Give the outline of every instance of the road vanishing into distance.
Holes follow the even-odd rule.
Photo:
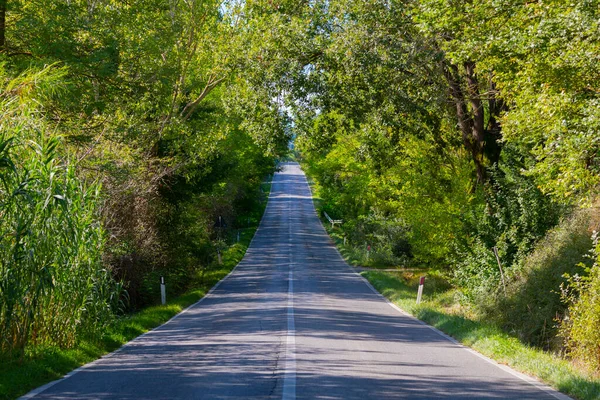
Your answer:
[[[64,378],[29,393],[25,398],[54,399],[438,399],[569,399],[564,395],[485,359],[390,305],[345,263],[333,245],[315,213],[310,190],[303,173],[296,163],[286,163],[274,177],[268,205],[260,226],[242,263],[205,298],[164,325],[134,340],[116,352],[82,368]]]

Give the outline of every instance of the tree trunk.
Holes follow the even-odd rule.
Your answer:
[[[475,164],[478,183],[483,183],[485,179],[485,169],[483,163],[483,110],[480,99],[470,99],[470,103],[476,112],[475,116],[470,115],[467,105],[467,100],[461,86],[459,70],[457,66],[446,62],[443,68],[444,74],[449,85],[450,94],[455,105],[457,114],[458,124],[461,131],[464,145],[470,153]],[[472,75],[468,82],[469,83],[468,92],[474,91],[478,92],[477,82]]]
[[[485,131],[484,124],[485,118],[479,90],[479,83],[475,74],[475,63],[471,62],[465,62],[464,67],[467,83],[467,89],[469,96],[469,100],[472,110],[472,139],[473,155],[477,169],[478,182],[482,183],[485,177],[483,153],[485,141]]]
[[[501,127],[497,117],[507,108],[501,99],[497,98],[498,91],[490,80],[490,89],[487,98],[487,108],[489,112],[487,126],[485,122],[486,107],[484,105],[480,90],[480,83],[475,72],[475,62],[467,62],[463,63],[464,73],[463,78],[467,82],[461,82],[461,74],[457,66],[445,60],[443,67],[443,71],[449,86],[450,96],[456,108],[457,117],[465,148],[469,151],[475,164],[478,183],[483,183],[486,178],[486,159],[491,164],[497,163],[500,157],[501,147],[499,140],[501,139]],[[466,92],[462,89],[466,86]]]
[[[501,149],[500,141],[501,137],[501,126],[497,119],[500,114],[507,109],[504,102],[500,99],[497,98],[498,92],[493,82],[490,82],[489,97],[488,103],[489,107],[489,116],[486,131],[485,154],[492,164],[496,163],[499,161]]]

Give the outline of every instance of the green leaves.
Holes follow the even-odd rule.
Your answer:
[[[347,221],[351,242],[373,241],[392,263],[400,260],[394,249],[409,249],[414,262],[437,264],[456,271],[471,289],[489,292],[497,282],[497,269],[489,248],[497,245],[508,270],[518,263],[555,221],[563,203],[591,204],[600,184],[599,11],[595,1],[564,2],[555,0],[533,2],[487,0],[476,2],[447,0],[349,1],[175,1],[149,0],[53,1],[10,1],[7,17],[7,47],[3,55],[0,123],[7,134],[0,143],[1,205],[14,208],[14,235],[4,244],[24,263],[33,263],[43,285],[53,282],[52,292],[60,289],[63,266],[97,265],[99,254],[103,241],[99,221],[110,231],[111,248],[105,257],[131,285],[134,302],[145,296],[134,292],[150,280],[151,270],[171,265],[183,284],[198,265],[209,263],[212,241],[220,240],[211,220],[221,214],[234,221],[240,210],[248,209],[260,178],[272,170],[274,157],[285,153],[292,136],[321,188],[325,208]],[[77,251],[66,245],[59,261],[37,254],[48,254],[53,235],[60,243],[75,242]],[[83,315],[101,315],[106,304],[79,297]],[[99,193],[98,180],[103,182],[102,219],[96,213]],[[92,289],[102,275],[95,275],[80,285]],[[474,288],[482,275],[487,283]],[[54,230],[58,220],[64,231]]]
[[[92,335],[102,329],[113,316],[110,307],[103,307],[115,291],[111,277],[103,267],[101,261],[105,233],[94,220],[98,218],[98,196],[93,184],[86,185],[73,173],[74,166],[65,155],[63,143],[59,137],[52,134],[39,114],[38,102],[48,81],[55,82],[56,76],[52,71],[53,67],[48,67],[49,71],[25,73],[1,87],[3,132],[0,141],[0,154],[5,166],[1,175],[3,185],[0,191],[0,275],[0,336],[5,339],[0,343],[1,352],[22,352],[27,345],[38,343],[52,343],[64,346],[72,346],[80,335]],[[27,87],[26,91],[14,88]]]
[[[291,119],[297,147],[316,182],[324,211],[344,218],[349,244],[362,247],[367,239],[385,250],[406,239],[415,263],[428,263],[451,269],[474,303],[485,304],[499,288],[500,274],[492,248],[498,246],[502,265],[508,274],[517,273],[536,245],[572,206],[593,204],[600,186],[599,27],[600,11],[594,1],[564,2],[557,0],[532,2],[487,0],[478,2],[441,0],[395,1],[338,1],[303,3],[294,8],[260,1],[251,3],[247,24],[263,29],[247,36],[252,47],[246,54],[250,68],[244,82],[278,98]],[[386,236],[386,223],[394,221],[405,228],[400,236]],[[547,316],[559,311],[556,300],[547,306]],[[533,320],[528,329],[549,331],[538,325],[543,318]],[[555,286],[556,279],[546,281]]]
[[[485,48],[475,60],[482,71],[490,72],[504,99],[511,106],[502,119],[502,132],[504,140],[522,146],[523,151],[532,155],[536,161],[527,166],[527,173],[534,177],[541,188],[561,201],[587,203],[596,193],[600,171],[596,157],[599,150],[596,138],[598,130],[597,118],[599,106],[597,84],[600,77],[598,58],[600,44],[598,40],[598,9],[587,2],[566,3],[557,1],[522,4],[515,3],[499,9],[498,13],[484,13],[477,18],[476,23],[480,44],[472,44],[472,48]],[[488,28],[486,18],[489,14],[495,22],[495,29]],[[488,7],[494,3],[485,2],[477,7]],[[500,16],[504,18],[502,22],[494,19]]]
[[[569,313],[561,322],[560,328],[562,337],[565,341],[567,350],[571,356],[587,364],[591,371],[597,371],[600,367],[600,352],[598,346],[600,342],[600,299],[598,295],[600,291],[600,251],[597,232],[594,232],[593,238],[594,242],[594,247],[591,252],[594,263],[592,267],[587,269],[589,275],[581,277],[578,273],[569,277],[569,287],[561,286],[563,300],[569,305]]]

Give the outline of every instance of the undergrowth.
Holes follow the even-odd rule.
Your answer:
[[[12,399],[22,395],[39,386],[62,377],[67,373],[106,354],[115,350],[136,337],[161,325],[188,307],[203,298],[213,286],[227,275],[242,259],[257,229],[260,218],[253,218],[253,226],[240,230],[240,240],[223,251],[222,264],[215,262],[209,265],[198,279],[194,289],[171,299],[167,290],[167,304],[149,306],[136,313],[118,319],[107,327],[100,339],[93,340],[85,339],[78,342],[76,346],[70,349],[62,349],[57,346],[47,345],[29,346],[20,357],[6,357],[0,360],[0,400]],[[260,210],[253,210],[253,215],[262,215],[266,206],[266,202],[259,202]],[[263,184],[264,196],[268,195],[270,185]]]

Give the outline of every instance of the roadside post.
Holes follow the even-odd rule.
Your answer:
[[[164,305],[166,304],[166,289],[164,276],[161,276],[160,279],[161,300],[161,304]]]
[[[222,263],[222,257],[220,249],[217,250],[218,258],[218,264],[221,265]]]
[[[419,304],[420,304],[422,296],[425,278],[425,276],[421,276],[419,282],[418,292],[417,297],[416,303]]]
[[[371,246],[369,245],[367,245],[367,249],[366,256],[367,261],[369,261],[370,257]]]

